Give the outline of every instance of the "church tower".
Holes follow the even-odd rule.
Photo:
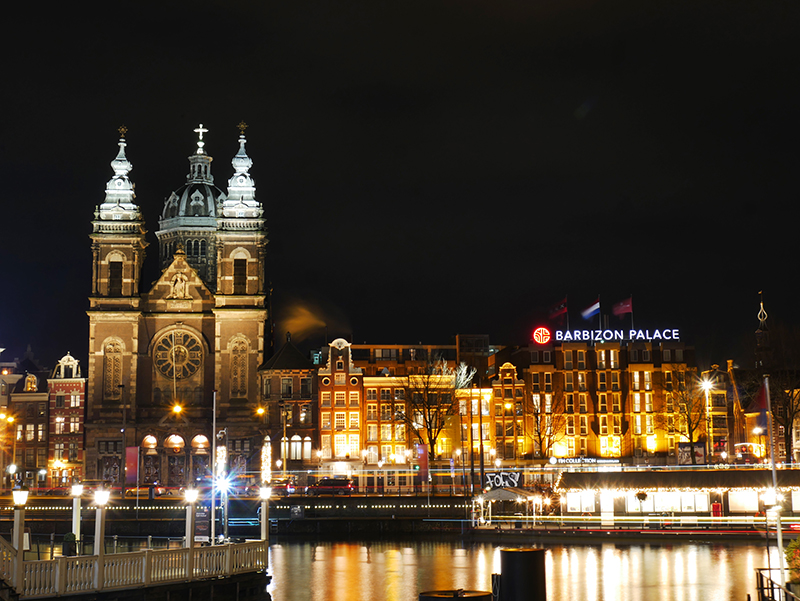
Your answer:
[[[240,124],[239,148],[232,161],[233,175],[228,182],[227,194],[214,185],[210,156],[205,152],[204,126],[197,127],[197,149],[189,159],[190,167],[186,182],[165,200],[157,233],[161,275],[148,291],[138,294],[138,275],[144,248],[144,230],[138,208],[132,204],[132,187],[126,176],[130,169],[121,144],[109,190],[130,189],[129,199],[107,198],[95,221],[94,292],[90,314],[90,364],[87,418],[87,470],[88,478],[119,479],[126,471],[129,485],[134,471],[140,474],[140,486],[156,482],[169,486],[183,486],[209,476],[212,419],[225,434],[230,472],[260,469],[251,450],[262,446],[255,413],[258,401],[257,368],[263,363],[268,306],[264,271],[266,240],[265,220],[250,171],[252,163],[245,150],[244,124]],[[108,269],[101,241],[118,252],[123,268]],[[135,215],[138,239],[129,231]],[[128,211],[117,217],[117,203]],[[97,236],[108,231],[108,239]]]
[[[123,437],[121,425],[130,412],[122,399],[136,393],[134,379],[126,392],[127,374],[136,373],[139,366],[139,333],[141,318],[139,288],[142,265],[145,259],[146,233],[140,209],[134,202],[134,185],[127,176],[133,168],[125,153],[125,128],[122,127],[117,157],[110,163],[115,175],[107,183],[104,202],[96,209],[90,236],[93,262],[91,295],[89,299],[89,347],[87,383],[92,395],[87,398],[86,435],[94,444],[86,449],[87,462],[109,473],[119,471],[126,441]]]
[[[172,262],[175,251],[181,248],[186,252],[187,262],[194,268],[210,290],[214,291],[216,284],[216,250],[217,206],[224,198],[224,193],[214,185],[214,180],[211,170],[212,157],[205,153],[203,135],[209,131],[201,125],[193,131],[198,132],[197,151],[189,157],[190,169],[184,185],[172,192],[165,202],[159,222],[160,227],[156,234],[159,241],[159,255],[161,269],[165,268]]]

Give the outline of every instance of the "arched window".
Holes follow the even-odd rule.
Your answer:
[[[179,435],[173,434],[168,437],[165,442],[165,447],[172,450],[174,452],[178,452],[185,447],[185,442],[183,438]]]
[[[114,259],[109,261],[108,265],[109,269],[109,274],[108,295],[111,297],[122,297],[123,273],[123,263],[120,259],[115,257]]]
[[[310,436],[306,436],[303,441],[303,460],[310,460],[312,457],[312,441]]]
[[[24,388],[25,392],[36,392],[38,388],[38,380],[36,376],[32,374],[28,374],[25,379],[25,383]]]
[[[109,399],[119,399],[121,396],[122,372],[122,357],[123,347],[121,342],[117,340],[112,340],[107,342],[104,348],[104,398]]]
[[[195,436],[191,441],[191,445],[193,453],[198,454],[208,454],[210,446],[208,438],[204,435],[200,434]]]
[[[249,346],[247,341],[243,339],[235,339],[231,345],[231,366],[230,370],[231,378],[231,397],[236,398],[241,398],[246,397],[247,393],[248,367],[248,356]]]
[[[291,437],[290,452],[290,459],[294,460],[298,460],[302,459],[302,441],[300,435],[294,435]]]
[[[153,435],[146,435],[142,441],[142,446],[145,450],[145,455],[156,455],[158,443],[157,438]]]
[[[207,244],[205,240],[201,240],[200,242],[199,255],[204,257],[206,255],[207,251]]]

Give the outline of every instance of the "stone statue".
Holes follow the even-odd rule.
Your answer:
[[[180,272],[175,274],[171,281],[171,291],[167,298],[176,299],[187,299],[191,297],[188,294],[188,288],[187,284],[188,280],[187,276]]]

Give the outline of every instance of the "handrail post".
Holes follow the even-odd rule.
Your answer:
[[[233,544],[229,542],[225,544],[225,564],[224,575],[228,576],[232,575],[233,569]]]
[[[67,571],[67,560],[63,555],[56,558],[57,569],[56,586],[56,595],[62,595],[66,591]]]
[[[143,571],[142,576],[142,582],[144,586],[148,586],[151,584],[152,570],[152,550],[148,548],[144,550],[144,560],[142,563],[142,567]]]

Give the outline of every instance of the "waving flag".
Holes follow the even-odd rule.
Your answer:
[[[759,412],[756,421],[756,425],[764,430],[768,429],[768,426],[766,391],[764,385],[762,384],[755,398],[755,402],[752,408],[752,412]]]
[[[613,305],[612,309],[612,313],[616,316],[620,317],[625,314],[632,313],[632,296]]]
[[[549,318],[553,319],[563,315],[567,313],[567,299],[565,296],[564,299],[555,304],[550,307],[549,312]]]
[[[584,310],[583,310],[581,314],[584,320],[588,320],[592,317],[600,313],[600,303],[599,298],[594,303]]]

